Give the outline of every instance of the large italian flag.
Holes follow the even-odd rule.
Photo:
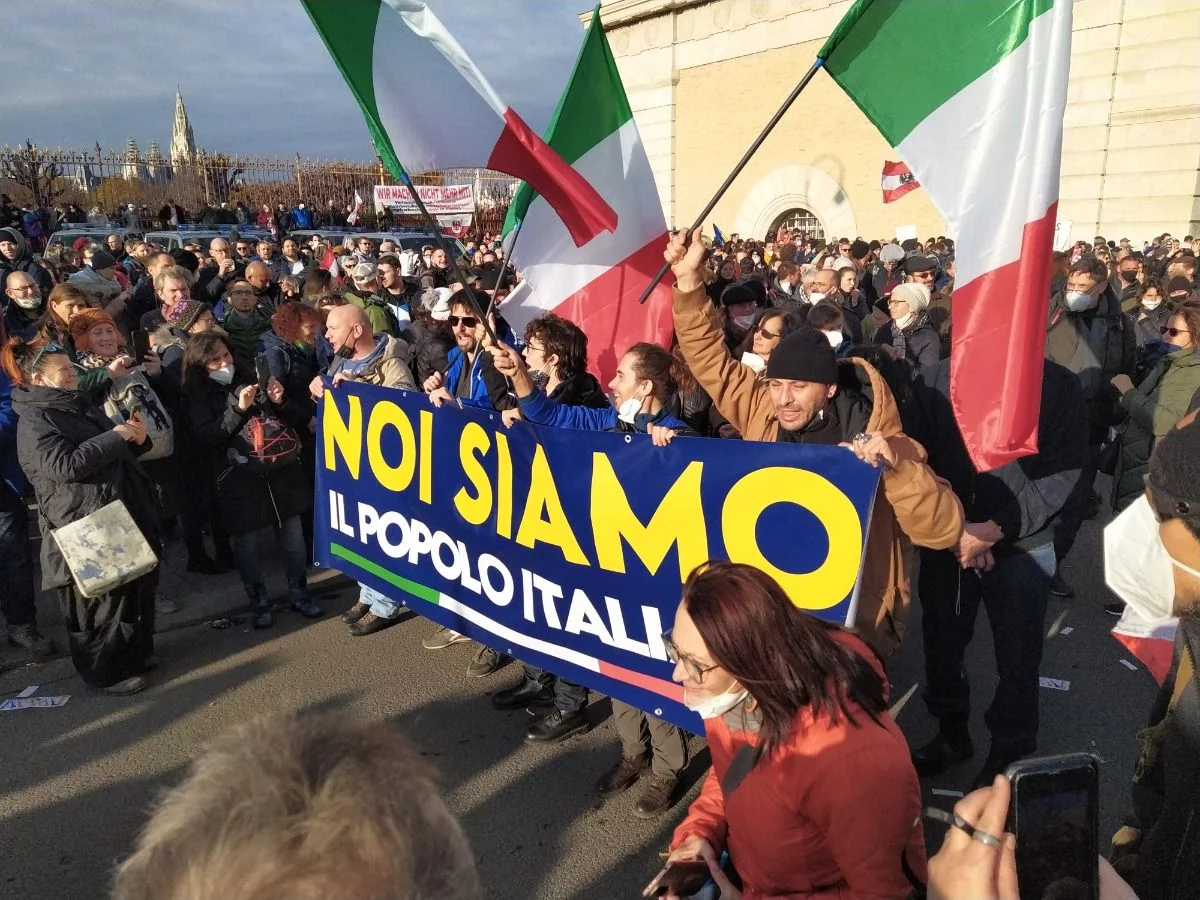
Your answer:
[[[421,0],[301,0],[363,112],[378,153],[396,178],[405,170],[416,172],[459,167],[482,166],[528,180],[547,198],[575,246],[583,244],[602,232],[616,229],[617,215],[590,184],[554,151],[500,97],[484,75],[445,26]]]
[[[1068,81],[1072,0],[857,0],[820,51],[826,70],[902,155],[947,221],[948,232],[956,238],[956,279],[952,307],[951,398],[958,424],[975,465],[984,472],[1036,451],[1052,242],[1056,220],[1062,131]],[[953,36],[950,45],[933,49],[924,37],[937,34]]]
[[[518,333],[529,320],[551,311],[578,324],[589,337],[589,369],[606,384],[615,372],[621,353],[642,340],[668,346],[672,329],[670,286],[661,283],[643,307],[636,301],[661,264],[667,229],[655,181],[596,7],[573,72],[546,133],[547,142],[602,194],[618,213],[616,232],[600,235],[584,247],[575,247],[562,223],[533,184],[522,185],[510,207],[506,231],[523,221],[513,254],[514,265],[524,275],[524,282],[499,309]]]

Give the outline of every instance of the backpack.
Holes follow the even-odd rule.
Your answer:
[[[115,424],[125,423],[135,409],[140,409],[152,447],[138,458],[143,462],[170,457],[173,452],[173,422],[166,408],[142,372],[136,371],[131,374],[112,381],[103,401],[104,414]]]
[[[299,438],[293,429],[278,416],[268,411],[261,409],[246,419],[242,427],[233,437],[227,453],[230,463],[264,474],[268,474],[299,460],[300,445]]]

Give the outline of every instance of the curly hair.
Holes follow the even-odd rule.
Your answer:
[[[322,314],[315,308],[301,303],[284,303],[277,308],[271,318],[271,325],[274,332],[281,338],[289,343],[294,343],[303,339],[303,325],[312,323],[319,330],[323,329],[324,325]]]

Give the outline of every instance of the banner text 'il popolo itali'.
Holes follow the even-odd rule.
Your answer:
[[[684,580],[694,567],[711,558],[725,558],[757,566],[775,577],[798,606],[839,624],[852,620],[863,547],[879,473],[842,448],[678,438],[666,448],[654,447],[648,436],[535,427],[523,422],[506,429],[495,411],[452,407],[436,409],[422,393],[343,383],[326,391],[319,417],[316,558],[411,607],[417,613],[499,650],[699,732],[701,720],[682,705],[682,688],[673,682],[661,635],[671,627]]]

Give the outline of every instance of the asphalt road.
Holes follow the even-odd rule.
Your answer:
[[[310,624],[284,612],[270,632],[190,626],[159,636],[162,667],[151,690],[122,700],[88,692],[64,660],[0,675],[0,700],[31,684],[41,684],[40,694],[71,694],[64,708],[0,713],[0,896],[9,900],[90,899],[103,897],[114,863],[128,853],[155,793],[177,782],[200,744],[222,728],[262,714],[286,710],[347,710],[362,717],[393,722],[421,746],[442,772],[446,794],[472,842],[488,896],[495,898],[621,898],[638,896],[696,786],[662,821],[646,823],[631,816],[636,790],[603,804],[593,795],[593,782],[620,752],[606,699],[592,702],[593,730],[554,748],[532,748],[520,743],[526,714],[493,711],[486,696],[518,678],[516,665],[480,681],[466,678],[469,645],[429,653],[419,645],[433,625],[416,617],[369,639],[350,639],[336,618]],[[1043,675],[1070,680],[1069,692],[1043,690],[1040,753],[1090,750],[1102,758],[1102,842],[1112,832],[1125,809],[1137,729],[1142,723],[1156,687],[1145,670],[1131,671],[1119,662],[1129,655],[1107,634],[1114,621],[1104,613],[1099,521],[1088,523],[1066,571],[1079,593],[1073,603],[1051,602]],[[982,613],[969,663],[976,699],[973,728],[981,757],[925,784],[926,801],[949,807],[954,801],[931,790],[962,790],[970,783],[987,743],[981,715],[994,684],[989,629]],[[921,632],[915,619],[907,643],[890,667],[898,720],[913,743],[926,739],[934,728],[920,701]],[[328,606],[331,617],[353,602],[349,592]],[[702,774],[702,755],[689,771],[694,783]]]

